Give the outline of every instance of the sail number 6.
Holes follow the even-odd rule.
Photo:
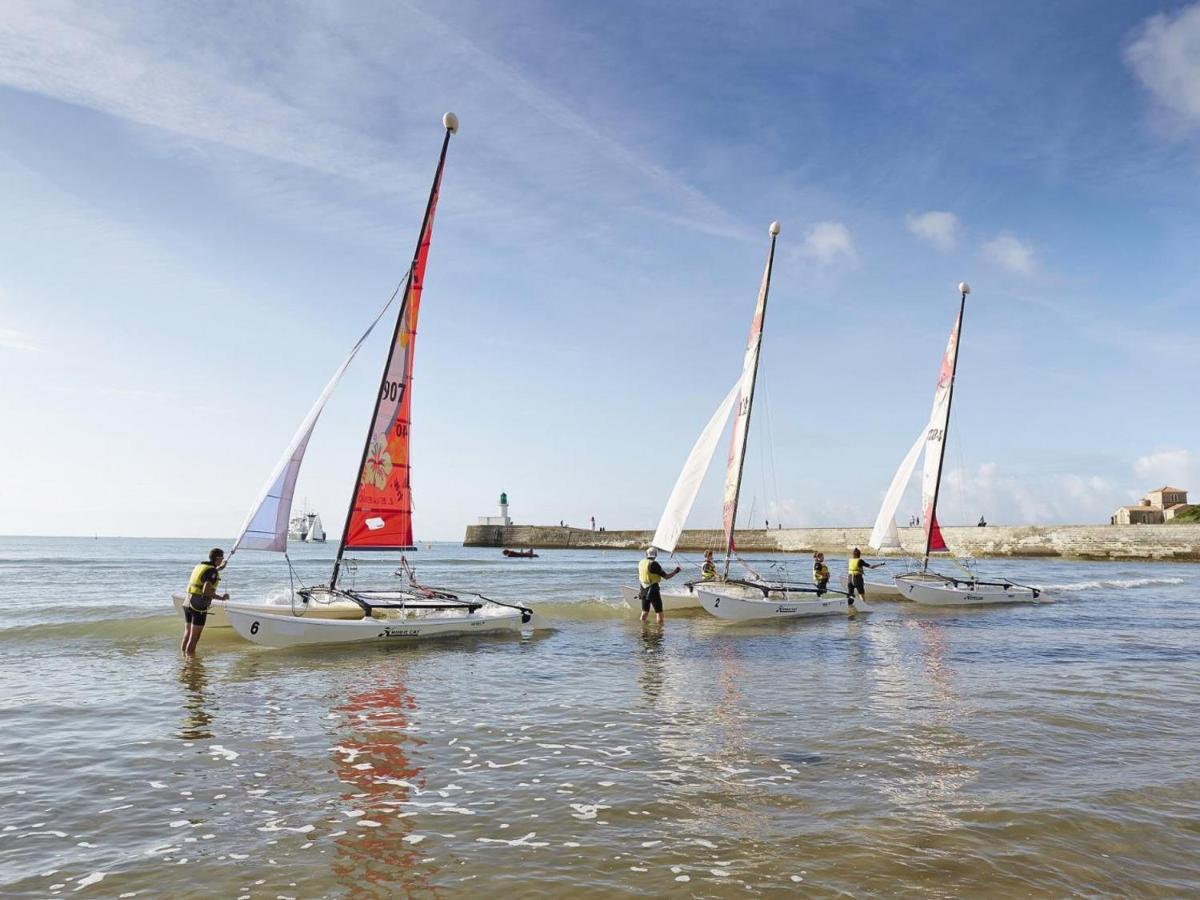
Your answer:
[[[250,634],[257,634],[259,629],[260,624],[258,621],[254,621],[250,628]]]

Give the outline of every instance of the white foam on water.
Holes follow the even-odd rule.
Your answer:
[[[1080,592],[1104,589],[1122,589],[1154,586],[1159,585],[1177,585],[1185,583],[1185,579],[1181,577],[1146,577],[1148,578],[1106,579],[1055,584],[1051,583],[1037,586],[1040,590],[1047,591],[1070,592]]]
[[[505,844],[514,847],[522,846],[531,847],[541,847],[548,846],[549,842],[531,840],[536,836],[536,832],[530,832],[521,838],[509,840],[505,839],[477,838],[476,842]]]
[[[425,835],[419,834],[410,834],[401,839],[405,842],[412,844],[419,844],[425,839]]]
[[[684,874],[676,876],[674,880],[677,882],[690,882],[690,876]]]
[[[74,889],[77,892],[93,884],[98,883],[104,879],[106,873],[96,872],[82,878]]]
[[[235,751],[229,750],[218,744],[214,744],[208,748],[211,754],[213,759],[217,759],[222,758],[231,761],[237,759],[240,755]]]

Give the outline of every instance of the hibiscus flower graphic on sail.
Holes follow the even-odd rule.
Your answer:
[[[362,471],[361,484],[365,487],[371,487],[382,490],[386,487],[394,466],[392,457],[389,451],[386,436],[381,434],[373,437],[368,452],[368,456]]]

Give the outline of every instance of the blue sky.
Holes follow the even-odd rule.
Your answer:
[[[1105,521],[1113,508],[1166,481],[1200,493],[1198,270],[1200,141],[1200,4],[702,3],[75,3],[8,0],[0,19],[0,533],[230,536],[314,397],[406,269],[448,108],[463,120],[451,149],[427,277],[414,384],[414,488],[419,539],[454,539],[506,489],[518,521],[652,527],[695,436],[737,375],[772,218],[782,222],[742,510],[784,524],[866,524],[927,413],[960,279],[970,283],[942,519],[1003,522]],[[340,525],[384,351],[378,337],[363,352],[317,426],[297,494]],[[719,471],[704,486],[691,525],[719,524]]]

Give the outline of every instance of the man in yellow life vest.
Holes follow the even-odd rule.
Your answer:
[[[871,564],[862,559],[861,551],[856,546],[848,562],[848,575],[847,584],[848,602],[852,615],[854,601],[856,592],[865,602],[866,598],[864,578],[864,568],[875,568],[884,564]]]
[[[663,608],[659,584],[662,580],[672,578],[682,570],[678,564],[672,573],[666,573],[657,560],[657,549],[651,546],[646,552],[646,558],[639,562],[639,581],[641,585],[640,597],[642,610],[640,618],[643,622],[647,620],[650,608],[653,607],[656,615],[656,624],[663,624]]]
[[[816,586],[817,597],[821,597],[828,588],[828,584],[831,576],[830,571],[824,561],[824,555],[820,552],[814,553],[813,568],[813,579]]]
[[[225,566],[224,552],[219,548],[214,548],[210,551],[208,560],[197,564],[193,569],[183,609],[185,617],[185,630],[181,646],[182,652],[186,655],[194,654],[213,599],[228,600],[230,594],[226,593],[217,598],[216,589],[220,579],[220,572]]]
[[[714,580],[717,575],[717,570],[713,558],[713,550],[706,550],[704,554],[704,560],[701,566],[701,576],[703,580]]]

